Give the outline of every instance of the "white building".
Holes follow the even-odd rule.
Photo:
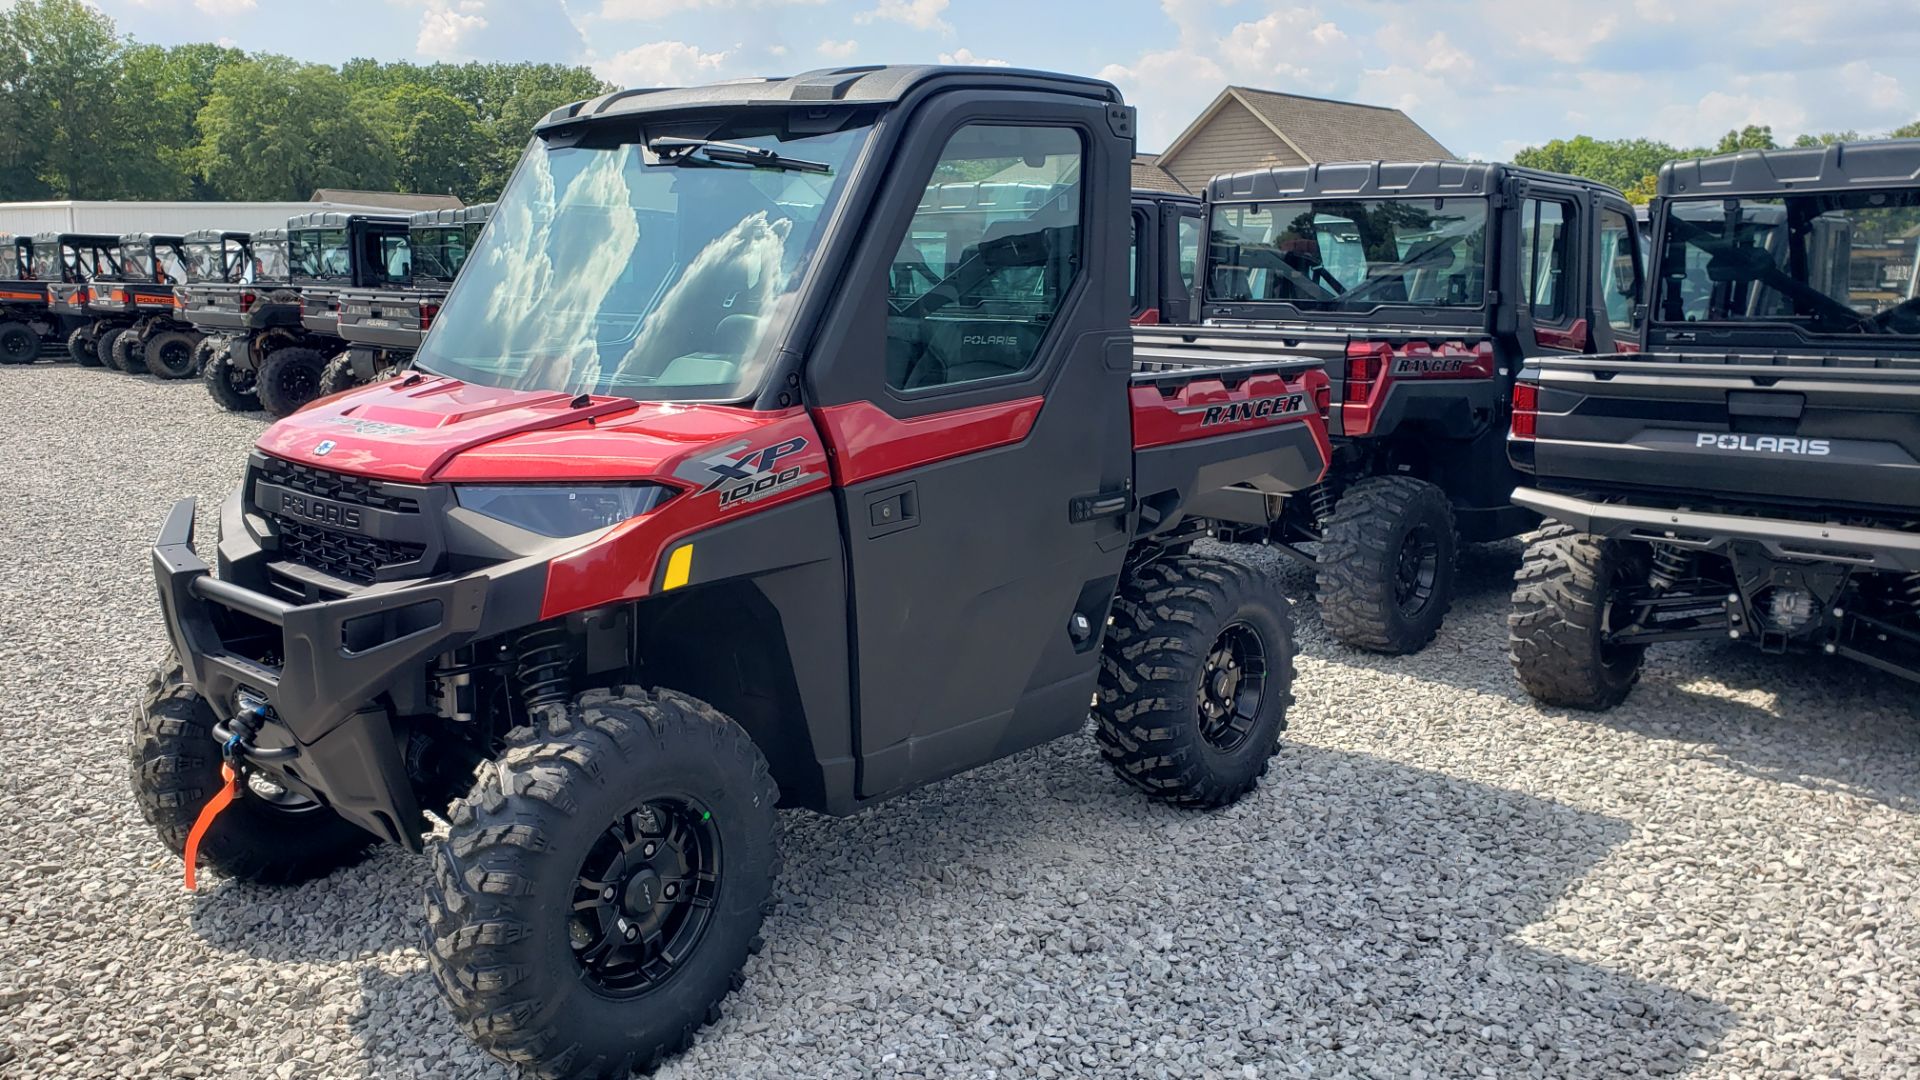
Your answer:
[[[408,212],[396,206],[324,201],[250,202],[158,202],[64,200],[37,202],[0,202],[0,236],[58,232],[121,234],[140,232],[180,234],[197,229],[218,229],[250,232],[270,228],[283,228],[290,216],[321,210],[394,214]]]

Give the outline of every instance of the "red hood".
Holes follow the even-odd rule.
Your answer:
[[[488,387],[437,376],[415,375],[323,399],[275,424],[258,440],[258,449],[283,459],[364,476],[400,481],[520,482],[667,478],[675,461],[700,447],[753,432],[787,415],[721,406],[641,402],[619,397],[575,397],[561,393]]]

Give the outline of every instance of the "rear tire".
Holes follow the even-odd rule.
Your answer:
[[[1451,505],[1444,492],[1433,484],[1407,476],[1378,476],[1356,482],[1341,497],[1327,521],[1317,555],[1317,583],[1323,626],[1340,643],[1380,653],[1402,655],[1418,652],[1433,640],[1452,602],[1458,542]]]
[[[222,786],[220,747],[212,732],[216,720],[209,704],[182,681],[182,667],[176,660],[158,668],[134,714],[131,753],[132,787],[142,814],[171,852],[182,856],[189,834],[202,808]],[[242,781],[236,801],[217,817],[198,848],[203,862],[231,878],[264,884],[287,884],[313,879],[359,861],[376,841],[372,835],[313,802],[278,802]]]
[[[113,356],[114,366],[124,373],[133,374],[146,374],[149,370],[145,357],[145,345],[135,333],[128,331],[122,333],[115,341],[113,347]]]
[[[1643,645],[1607,645],[1604,640],[1609,599],[1613,590],[1642,571],[1625,545],[1580,533],[1568,526],[1549,522],[1529,545],[1517,574],[1509,623],[1510,660],[1521,684],[1530,696],[1546,705],[1604,712],[1625,700],[1638,678],[1647,648]]]
[[[317,350],[301,347],[291,347],[278,350],[268,355],[257,372],[256,391],[260,403],[270,416],[278,418],[291,414],[319,396],[319,387],[325,364],[323,357]]]
[[[193,367],[196,374],[203,373],[219,349],[221,342],[219,338],[211,336],[203,336],[195,346],[193,354]]]
[[[327,396],[354,388],[359,383],[354,374],[350,352],[343,352],[327,362],[320,378],[319,396]]]
[[[252,371],[241,371],[233,363],[230,348],[223,347],[216,351],[202,372],[202,379],[212,398],[224,409],[235,412],[251,412],[261,409],[261,403],[255,391],[256,379]]]
[[[201,339],[197,334],[180,331],[167,331],[154,336],[145,346],[145,358],[148,369],[157,376],[167,379],[189,379],[199,373],[198,349]]]
[[[75,328],[66,338],[66,347],[69,355],[79,366],[94,367],[102,366],[96,347],[96,343],[85,328]]]
[[[568,708],[548,707],[534,725],[514,730],[500,759],[483,765],[471,794],[451,806],[448,838],[431,846],[425,951],[433,977],[463,1029],[493,1055],[543,1077],[625,1077],[689,1046],[698,1028],[718,1018],[720,1001],[739,985],[780,866],[774,806],[779,796],[760,750],[739,726],[703,702],[672,692],[624,688],[583,692]]]
[[[17,365],[31,364],[37,360],[40,349],[40,337],[31,327],[19,322],[0,322],[0,364]]]
[[[1150,795],[1185,806],[1218,807],[1235,801],[1254,789],[1278,749],[1292,695],[1294,651],[1289,603],[1274,580],[1239,564],[1209,557],[1166,557],[1137,570],[1121,587],[1102,648],[1100,683],[1094,713],[1099,751],[1122,779]]]
[[[115,371],[125,372],[127,370],[120,366],[117,348],[120,340],[125,334],[125,329],[110,329],[95,339],[95,351],[99,364]]]

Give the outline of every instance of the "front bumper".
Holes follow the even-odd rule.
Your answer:
[[[1775,559],[1840,563],[1862,570],[1907,573],[1920,572],[1920,534],[1870,527],[1833,525],[1795,520],[1664,509],[1593,501],[1523,486],[1514,492],[1513,502],[1586,533],[1608,538],[1654,542],[1705,551],[1719,551],[1738,541],[1754,543]]]
[[[522,558],[466,573],[370,587],[342,598],[299,604],[215,576],[193,549],[195,500],[186,498],[172,508],[151,553],[162,614],[188,683],[207,700],[223,726],[231,724],[246,699],[264,702],[272,712],[256,739],[238,750],[245,760],[380,837],[418,851],[424,824],[405,765],[399,714],[424,699],[428,665],[451,649],[538,622],[546,575],[545,557]]]

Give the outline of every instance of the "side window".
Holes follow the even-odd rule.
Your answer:
[[[1199,216],[1183,215],[1178,218],[1177,230],[1179,276],[1190,296],[1196,287],[1203,231],[1202,220]]]
[[[1143,304],[1141,289],[1141,280],[1146,271],[1142,264],[1141,236],[1147,231],[1146,215],[1141,211],[1135,210],[1130,217],[1130,244],[1128,261],[1130,309],[1136,313],[1142,310]]]
[[[1595,281],[1600,282],[1602,299],[1610,326],[1619,335],[1631,335],[1637,332],[1633,313],[1643,294],[1643,282],[1637,226],[1628,214],[1616,208],[1608,207],[1599,211],[1600,241],[1596,255]]]
[[[1553,200],[1525,199],[1522,205],[1521,255],[1523,271],[1526,275],[1524,290],[1526,302],[1535,321],[1549,323],[1564,322],[1569,316],[1572,308],[1567,293],[1569,282],[1567,270],[1568,228],[1572,215],[1569,204]]]
[[[915,390],[969,383],[1023,373],[1032,367],[1046,333],[1081,267],[1083,150],[1081,136],[1071,128],[974,123],[959,129],[947,143],[893,261],[889,294],[887,383],[896,390]],[[1019,197],[964,200],[941,195],[970,184],[991,191],[1015,191]]]

